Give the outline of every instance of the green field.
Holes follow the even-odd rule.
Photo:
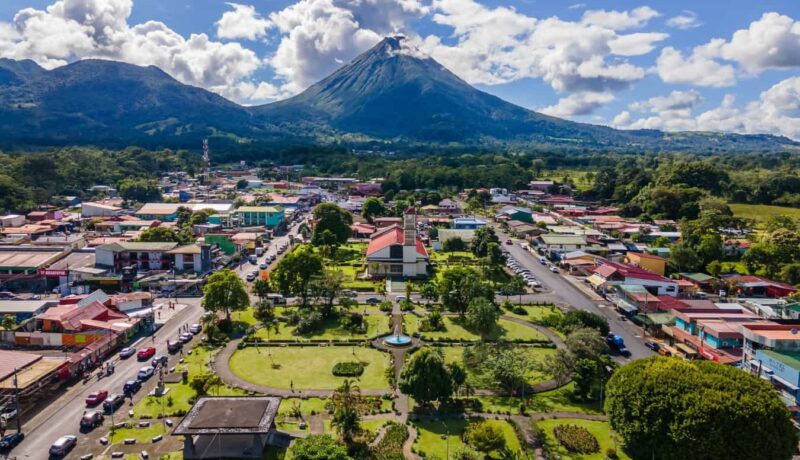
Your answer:
[[[363,389],[389,389],[384,372],[390,363],[388,355],[370,348],[342,346],[312,347],[251,347],[236,351],[229,363],[231,370],[241,378],[251,382],[275,388],[290,389],[293,383],[294,389],[315,389],[332,390],[340,386],[345,378],[332,375],[333,366],[338,362],[359,361],[366,363],[366,367],[362,376],[354,380]]]
[[[556,353],[556,349],[533,347],[515,347],[513,350],[521,356],[523,355],[532,361],[540,363],[544,360],[546,356],[553,355]],[[446,362],[449,363],[455,362],[463,365],[463,353],[465,347],[455,346],[441,347],[435,348],[442,351]],[[464,366],[467,373],[467,382],[475,388],[484,388],[477,370],[469,366]],[[532,369],[527,376],[529,384],[535,384],[549,379],[550,376]]]
[[[491,341],[502,340],[506,340],[510,341],[517,340],[548,340],[545,336],[534,329],[524,325],[501,319],[498,322],[497,328],[487,339]],[[454,316],[444,316],[444,322],[446,327],[446,331],[420,332],[423,339],[434,341],[438,339],[477,341],[480,340],[480,336],[468,330],[464,327],[461,319]],[[406,314],[404,317],[404,331],[408,334],[419,332],[419,326],[422,318],[411,314]]]
[[[143,428],[134,427],[128,428],[116,429],[109,437],[111,443],[114,444],[122,443],[126,439],[134,439],[139,443],[149,443],[154,436],[163,435],[166,431],[162,422],[154,421],[149,427]]]
[[[552,419],[536,422],[536,424],[545,434],[545,447],[552,457],[559,456],[564,460],[602,460],[607,458],[606,453],[606,449],[616,449],[618,459],[625,460],[631,459],[622,451],[620,442],[610,428],[607,422],[590,421],[578,419]],[[596,437],[600,447],[599,452],[589,455],[579,455],[570,453],[557,441],[553,435],[553,430],[557,425],[568,424],[584,427]]]
[[[800,218],[800,208],[784,207],[779,206],[763,205],[746,204],[730,203],[729,205],[735,217],[738,217],[752,219],[758,221],[764,221],[773,216],[782,215],[786,215],[795,218]]]
[[[603,414],[602,407],[599,401],[589,402],[576,401],[572,395],[574,384],[571,383],[563,387],[549,391],[526,396],[526,409],[527,413],[542,412],[575,412],[593,414]],[[493,412],[503,412],[518,413],[521,397],[499,396],[478,396],[477,399],[481,402],[484,411]]]
[[[256,336],[265,339],[291,341],[299,339],[315,339],[322,340],[345,339],[363,340],[385,334],[390,333],[389,324],[389,316],[384,314],[378,315],[368,315],[363,318],[367,323],[367,331],[363,334],[353,333],[345,329],[340,326],[339,319],[334,317],[324,320],[316,332],[309,333],[298,335],[294,334],[294,326],[290,326],[285,323],[278,323],[278,329],[277,333],[274,329],[267,330],[262,328],[256,332]]]
[[[507,310],[503,310],[502,314],[504,315],[513,317],[536,323],[541,321],[547,316],[552,315],[563,316],[563,312],[558,308],[554,306],[524,305],[516,304],[525,309],[526,314],[519,314],[511,312]],[[509,300],[514,301],[515,296],[510,296]]]
[[[461,436],[468,425],[473,422],[462,420],[448,420],[444,421],[414,422],[419,434],[414,445],[417,450],[423,452],[426,457],[433,457],[441,459],[447,459],[449,454],[453,454],[457,448],[464,446]],[[513,452],[518,452],[521,448],[520,444],[513,427],[509,422],[502,420],[487,420],[487,423],[494,425],[501,429],[505,436],[507,448]],[[486,458],[499,458],[499,452],[493,452]]]

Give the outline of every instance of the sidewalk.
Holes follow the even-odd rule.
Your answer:
[[[580,291],[586,296],[592,300],[601,303],[608,304],[609,302],[604,298],[584,283],[582,278],[577,278],[571,275],[564,274],[562,277]]]

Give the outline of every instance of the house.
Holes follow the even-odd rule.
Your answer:
[[[96,247],[96,265],[117,272],[128,266],[134,266],[140,270],[167,270],[171,269],[172,258],[167,256],[167,253],[179,245],[174,242],[117,242]]]
[[[657,256],[642,252],[627,252],[625,259],[625,262],[633,266],[642,268],[659,275],[664,276],[666,271],[666,266],[667,260]]]
[[[717,279],[710,275],[704,273],[694,272],[684,272],[676,274],[680,280],[684,280],[692,284],[695,291],[711,292]]]
[[[589,245],[585,236],[577,235],[543,234],[537,237],[536,242],[550,254],[562,254],[562,253],[586,249]]]
[[[639,285],[644,287],[648,291],[650,295],[675,297],[678,293],[678,285],[676,281],[654,273],[642,268],[620,263],[614,262],[607,259],[599,259],[597,267],[593,269],[593,274],[586,279],[595,289],[602,290],[608,290],[611,286],[620,285]]]
[[[194,212],[205,210],[213,211],[213,214],[229,214],[233,207],[233,203],[223,202],[219,203],[200,202],[196,203],[145,203],[134,215],[142,220],[158,220],[162,222],[172,222],[178,219],[178,209],[182,207],[190,210]]]
[[[35,316],[43,313],[51,307],[58,305],[58,301],[54,300],[0,300],[0,318],[10,315],[14,317],[16,322],[20,323]]]
[[[675,318],[675,325],[664,329],[680,351],[688,357],[698,356],[725,364],[729,364],[742,360],[742,348],[744,337],[740,327],[744,324],[756,323],[762,321],[758,316],[743,308],[701,308],[691,307],[673,309],[673,314]]]
[[[59,210],[52,210],[48,211],[33,211],[27,214],[26,218],[30,222],[34,223],[41,222],[47,220],[61,220],[63,217],[63,212]]]
[[[280,225],[284,219],[284,209],[273,206],[243,206],[233,211],[232,216],[237,219],[240,226],[264,226],[268,228],[274,228]]]
[[[151,292],[130,292],[132,293],[119,294],[110,298],[110,305],[117,310],[123,313],[127,313],[152,307],[154,296]]]
[[[80,197],[76,196],[66,196],[63,198],[64,204],[65,206],[71,208],[78,206],[82,201]]]
[[[373,219],[374,223],[378,229],[384,228],[395,225],[401,225],[403,222],[403,218],[397,217],[378,217]]]
[[[183,459],[251,458],[255,459],[268,458],[269,445],[276,444],[284,448],[288,445],[291,439],[276,432],[275,420],[281,401],[281,397],[267,396],[233,397],[211,397],[205,396],[197,399],[193,406],[172,432],[173,436],[183,436],[184,444],[182,455]]]
[[[67,333],[76,333],[100,329],[116,332],[123,332],[133,327],[136,323],[123,314],[116,312],[96,300],[84,306],[77,304],[60,305],[52,307],[43,313],[36,316],[37,330],[44,332]]]
[[[550,180],[534,180],[528,183],[528,188],[531,190],[545,192],[549,190],[554,184],[554,182]]]
[[[181,272],[187,271],[188,272],[203,273],[211,269],[211,246],[207,245],[189,244],[191,245],[180,246],[170,250],[165,253],[173,258],[173,266],[176,271]]]
[[[115,188],[105,185],[96,185],[87,189],[87,191],[93,194],[102,194],[109,197],[114,197],[117,195],[117,191]]]
[[[479,228],[483,227],[487,225],[487,221],[474,217],[464,217],[453,219],[453,223],[452,228],[456,230],[475,230]]]
[[[81,209],[81,216],[85,218],[102,217],[109,217],[118,215],[122,209],[119,207],[96,202],[85,202],[80,205]]]
[[[506,206],[500,210],[496,217],[499,219],[513,220],[517,220],[528,223],[534,223],[533,215],[532,211],[528,208],[519,207],[513,206]]]
[[[13,214],[8,214],[10,215],[0,216],[0,227],[19,227],[25,224],[25,216]]]
[[[461,208],[459,204],[455,201],[449,198],[445,198],[438,203],[439,212],[446,214],[455,214],[460,212]]]
[[[405,211],[403,226],[395,225],[380,230],[372,235],[366,252],[367,270],[369,276],[398,277],[413,278],[427,275],[428,271],[429,256],[421,240],[417,237],[416,212],[412,207]]]
[[[731,291],[736,290],[740,297],[765,297],[776,298],[785,297],[797,291],[797,288],[789,284],[771,280],[760,276],[752,275],[735,275],[722,278],[731,287]]]
[[[376,230],[376,226],[368,224],[359,222],[357,222],[351,225],[352,237],[358,239],[369,238]]]
[[[86,240],[82,234],[71,234],[70,235],[58,236],[45,236],[37,238],[34,243],[39,246],[54,246],[67,247],[71,249],[79,249],[84,248],[87,244]]]

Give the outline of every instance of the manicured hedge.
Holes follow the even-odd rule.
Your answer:
[[[362,375],[366,366],[360,362],[341,362],[334,365],[332,372],[335,376],[353,377],[357,377]]]
[[[598,441],[586,428],[574,425],[569,425],[565,424],[556,426],[553,431],[555,437],[568,451],[583,454],[589,454],[599,452],[600,448]]]

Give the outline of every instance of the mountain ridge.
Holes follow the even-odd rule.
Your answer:
[[[149,147],[196,147],[201,136],[227,144],[286,145],[312,144],[383,145],[393,149],[408,145],[496,147],[557,146],[566,148],[659,151],[738,151],[798,149],[799,143],[779,136],[689,132],[669,133],[652,130],[629,131],[561,119],[529,110],[472,87],[429,56],[424,57],[403,43],[403,37],[388,37],[296,96],[273,103],[250,107],[241,106],[205,89],[182,84],[155,66],[144,67],[108,60],[81,60],[47,71],[31,60],[0,59],[0,145],[15,147],[76,144],[120,147],[130,145]]]

